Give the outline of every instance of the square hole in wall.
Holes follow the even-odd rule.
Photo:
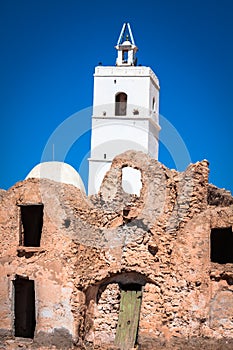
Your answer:
[[[229,227],[225,228],[214,228],[211,230],[210,245],[210,253],[211,261],[220,264],[233,263],[233,236],[232,227]]]
[[[43,224],[43,208],[44,208],[43,204],[31,204],[27,205],[20,205],[21,222],[20,233],[20,245],[28,247],[40,247],[41,236]]]

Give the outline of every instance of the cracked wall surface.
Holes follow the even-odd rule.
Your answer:
[[[7,191],[0,191],[0,232],[1,236],[0,267],[0,329],[1,345],[3,349],[16,349],[20,347],[31,349],[118,349],[114,344],[120,301],[120,287],[129,284],[136,284],[142,287],[142,298],[137,340],[141,349],[198,349],[202,348],[217,349],[222,346],[226,349],[232,349],[233,343],[233,264],[220,264],[210,260],[210,235],[213,228],[233,228],[233,199],[230,193],[208,183],[208,161],[192,164],[182,173],[170,169],[141,152],[128,151],[116,157],[113,161],[110,171],[106,174],[98,195],[87,197],[73,186],[42,179],[29,179],[18,183]],[[35,281],[36,327],[33,339],[14,338],[14,290],[13,283],[17,275]],[[44,204],[43,224],[40,247],[25,247],[20,244],[20,204]],[[122,187],[122,170],[126,166],[141,171],[142,188],[139,196],[125,193]]]

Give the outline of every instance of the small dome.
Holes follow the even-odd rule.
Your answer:
[[[127,40],[123,42],[122,45],[123,46],[131,46],[132,45],[130,41],[128,40]]]
[[[26,179],[31,178],[44,178],[52,180],[58,182],[67,184],[71,184],[78,188],[83,192],[85,193],[85,188],[82,180],[79,174],[73,167],[66,163],[62,162],[55,161],[52,161],[48,162],[44,162],[37,165],[32,169],[26,177]]]

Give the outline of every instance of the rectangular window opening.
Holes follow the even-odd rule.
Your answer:
[[[35,205],[22,205],[20,206],[21,216],[21,226],[20,241],[20,245],[22,245],[28,247],[40,247],[40,243],[43,224],[43,204],[37,204]]]
[[[33,338],[35,330],[36,323],[35,312],[35,296],[34,281],[20,276],[17,276],[13,282],[14,286],[14,313],[15,317],[14,324],[14,332],[16,337]]]
[[[219,263],[220,264],[233,263],[233,236],[232,227],[228,227],[226,228],[213,228],[211,231],[210,244],[210,252],[211,262]]]

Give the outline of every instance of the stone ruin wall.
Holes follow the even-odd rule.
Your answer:
[[[168,348],[179,349],[199,349],[204,346],[214,349],[224,343],[224,349],[231,349],[233,345],[233,264],[217,264],[210,261],[210,228],[233,227],[233,199],[229,193],[208,184],[208,163],[205,161],[190,165],[183,174],[169,169],[140,152],[130,151],[116,157],[109,172],[105,176],[99,195],[86,197],[77,189],[70,185],[61,184],[46,180],[31,179],[18,183],[8,191],[0,193],[1,197],[0,222],[1,228],[0,285],[0,327],[3,349],[15,349],[20,344],[25,348],[50,349],[54,348],[105,349],[115,348],[112,344],[115,336],[119,307],[119,283],[129,282],[138,283],[143,286],[143,292],[138,335],[138,341],[142,349]],[[37,319],[34,340],[28,343],[13,337],[14,319],[12,282],[16,275],[26,276],[35,281]],[[43,231],[40,248],[19,247],[19,203],[44,203]],[[142,188],[140,198],[124,192],[121,184],[122,168],[126,166],[139,169],[141,173]]]
[[[58,216],[51,218],[45,209],[43,219],[44,223],[41,238],[41,242],[40,247],[24,247],[19,245],[19,229],[20,225],[19,221],[20,213],[19,205],[26,203],[38,203],[45,202],[47,206],[51,206],[55,210],[54,205],[56,201],[55,193],[57,184],[46,181],[43,183],[44,189],[48,194],[47,198],[41,198],[41,184],[36,180],[29,180],[25,184],[21,183],[18,184],[5,194],[1,203],[1,229],[0,288],[0,298],[2,302],[0,308],[0,327],[2,335],[10,339],[12,335],[14,320],[14,305],[13,294],[14,294],[12,281],[16,280],[16,275],[28,278],[35,281],[36,307],[36,319],[37,337],[39,344],[41,339],[47,339],[54,329],[66,329],[65,336],[72,330],[73,324],[73,316],[70,301],[73,291],[73,282],[72,274],[73,270],[71,264],[66,263],[70,256],[66,254],[72,247],[71,240],[62,233],[62,213],[58,206],[56,210]]]

